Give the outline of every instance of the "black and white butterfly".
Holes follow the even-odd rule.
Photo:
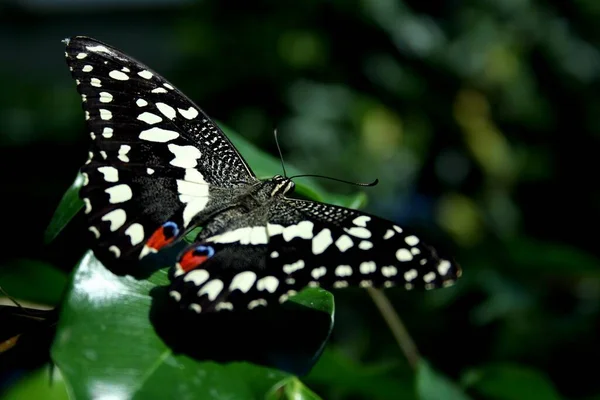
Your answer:
[[[452,285],[462,273],[459,266],[407,230],[379,217],[343,207],[289,197],[294,191],[294,182],[280,175],[260,181],[223,132],[199,107],[156,72],[111,46],[88,37],[77,36],[66,40],[66,60],[82,99],[85,118],[92,142],[88,160],[81,169],[85,183],[80,191],[93,243],[91,247],[99,260],[117,274],[128,274],[145,256],[172,245],[197,226],[203,228],[193,243],[178,255],[169,294],[181,307],[197,313],[225,310],[244,310],[285,301],[304,287],[317,286],[327,289],[350,287],[393,287],[433,289]]]

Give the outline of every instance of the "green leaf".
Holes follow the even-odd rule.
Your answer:
[[[457,385],[447,378],[433,369],[426,360],[422,359],[418,365],[416,377],[416,388],[419,400],[470,400],[470,397],[465,394]]]
[[[269,351],[258,342],[246,343],[245,347],[251,348],[253,343],[266,361],[295,360],[296,347],[300,347],[298,360],[307,354],[311,357],[322,348],[333,323],[333,297],[326,291],[300,292],[296,300],[283,304],[301,309],[314,320],[314,314],[324,315],[325,325],[320,327],[305,325],[303,335],[315,330],[318,334],[312,349],[303,347],[297,338],[288,339],[280,333],[288,329],[301,330],[291,325],[293,320],[285,320],[285,315],[295,315],[289,309],[270,320],[266,319],[253,325],[241,317],[225,319],[228,313],[216,313],[199,322],[197,331],[188,321],[175,317],[171,324],[160,324],[160,297],[154,293],[169,282],[165,270],[157,271],[147,280],[136,280],[130,277],[119,277],[110,272],[88,251],[75,270],[60,317],[56,337],[51,350],[52,358],[60,369],[71,392],[78,398],[93,398],[100,393],[127,398],[146,398],[150,395],[157,398],[190,397],[211,399],[230,398],[249,399],[263,397],[268,389],[290,375],[277,369],[235,360],[238,351],[235,346],[239,342],[243,343],[254,327],[260,328],[266,320],[263,334],[270,340],[282,335],[289,348],[278,347],[279,354],[269,355]],[[199,361],[199,353],[210,352],[230,361]],[[184,336],[183,340],[167,343],[169,338],[164,333],[164,328]],[[255,318],[261,313],[247,313],[247,318]],[[183,347],[191,337],[191,348]],[[306,305],[314,308],[304,310]],[[267,335],[273,331],[273,338]]]
[[[8,294],[17,299],[49,305],[55,305],[60,301],[63,291],[67,284],[67,276],[61,271],[51,265],[39,260],[25,259],[14,259],[4,262],[0,267],[0,285]]]
[[[31,372],[22,377],[12,384],[7,390],[2,393],[2,398],[14,400],[29,400],[33,399],[56,400],[70,400],[65,383],[59,370],[50,365],[46,365]]]
[[[291,377],[281,381],[281,382],[275,385],[266,395],[266,400],[321,400],[321,398],[307,387],[296,377]]]
[[[48,244],[55,239],[58,235],[70,221],[79,211],[84,205],[82,200],[79,197],[79,190],[83,184],[84,178],[82,174],[78,173],[74,181],[64,194],[44,234],[44,243]]]
[[[522,399],[533,400],[559,400],[562,398],[558,393],[549,379],[543,373],[531,368],[514,364],[498,364],[487,366],[470,371],[466,373],[463,381],[476,392],[491,400],[518,400]]]

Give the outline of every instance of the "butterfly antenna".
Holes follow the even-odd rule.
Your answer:
[[[376,179],[374,181],[369,183],[353,182],[340,179],[327,176],[310,174],[301,174],[303,175],[298,175],[288,178],[290,179],[304,177],[314,177],[332,180],[335,181],[349,184],[359,186],[367,187],[371,187],[376,185],[380,182],[378,181],[380,180]]]
[[[283,157],[278,141],[277,128],[275,128],[274,131],[274,136],[276,145],[279,153],[284,177],[287,177]]]

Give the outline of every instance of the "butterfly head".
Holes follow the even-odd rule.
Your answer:
[[[271,197],[278,195],[284,195],[288,193],[293,192],[295,188],[295,184],[290,178],[284,177],[280,175],[276,175],[268,181],[274,186],[271,192]]]

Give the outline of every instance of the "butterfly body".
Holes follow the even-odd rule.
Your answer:
[[[284,301],[304,287],[319,286],[328,289],[351,287],[393,287],[432,289],[452,285],[460,275],[460,267],[404,228],[374,215],[343,207],[293,198],[294,181],[279,175],[263,180],[258,179],[227,137],[200,108],[157,73],[111,46],[87,37],[75,37],[67,40],[67,63],[77,84],[91,140],[89,158],[81,170],[85,180],[80,195],[84,202],[93,251],[112,272],[128,275],[140,260],[176,243],[194,228],[202,226],[201,233],[177,256],[169,294],[181,307],[197,313],[237,309],[246,310]]]

